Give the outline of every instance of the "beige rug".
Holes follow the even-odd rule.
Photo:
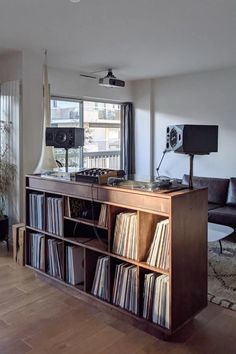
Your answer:
[[[222,241],[223,253],[219,255],[219,242],[211,243],[209,244],[208,261],[209,266],[208,271],[208,300],[213,303],[217,304],[223,307],[236,311],[236,244],[228,241]]]

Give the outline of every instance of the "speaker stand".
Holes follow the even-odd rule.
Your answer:
[[[189,189],[193,189],[193,166],[194,154],[189,154],[190,161],[190,165],[189,178]]]

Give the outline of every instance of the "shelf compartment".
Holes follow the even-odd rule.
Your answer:
[[[110,270],[110,262],[109,257],[97,251],[89,250],[91,249],[86,249],[85,252],[85,270],[86,268],[85,277],[85,291],[90,294],[94,296],[92,293],[94,283],[94,279],[97,268],[98,259],[105,258],[109,259],[108,260],[107,279],[107,284],[106,282],[107,289],[106,294],[107,294],[106,298],[101,299],[104,301],[109,301],[110,299],[110,290],[109,292],[110,286],[110,276],[109,278]],[[97,296],[96,296],[96,297],[100,298]]]
[[[85,269],[84,264],[85,254],[85,250],[81,247],[65,242],[64,254],[65,260],[65,281],[69,284],[79,288],[83,290],[84,289]]]
[[[52,234],[58,235],[59,236],[63,236],[64,232],[64,217],[63,219],[64,211],[64,198],[61,196],[56,195],[51,193],[47,193],[45,194],[46,224],[46,231]]]
[[[64,233],[65,239],[76,241],[77,238],[77,242],[86,246],[90,245],[90,247],[97,247],[102,250],[107,251],[108,249],[108,231],[103,229],[98,229],[95,227],[90,225],[77,223],[71,220],[65,219],[64,228]]]
[[[141,211],[138,211],[138,223],[139,227],[138,244],[138,260],[141,262],[146,262],[148,255],[155,233],[156,227],[157,227],[157,223],[164,220],[168,220],[168,218],[158,215],[145,212]]]
[[[112,227],[113,233],[111,239],[112,240],[111,249],[113,253],[135,260],[138,260],[138,241],[137,243],[138,235],[138,216],[136,211],[132,210],[125,209],[121,210],[120,208],[113,208],[111,212],[113,224]]]
[[[79,218],[98,221],[99,219],[100,212],[101,208],[101,203],[95,202],[95,201],[78,198],[68,196],[68,197],[65,198],[65,208],[64,212],[66,217],[73,218]]]
[[[46,263],[45,270],[46,268],[46,273],[53,277],[61,280],[65,280],[65,263],[64,246],[64,242],[60,239],[52,237],[50,237],[46,235],[45,245],[46,251]]]
[[[45,193],[44,193],[37,191],[27,190],[26,193],[26,223],[31,226],[40,230],[41,232],[45,230]]]
[[[105,255],[100,255],[97,259],[96,267],[93,279],[92,287],[91,288],[90,293],[96,297],[104,301],[109,301],[110,299],[110,292],[109,288],[110,282],[110,257]],[[85,251],[88,252],[89,250]]]
[[[122,262],[112,257],[111,260],[111,303],[115,306],[121,308],[125,311],[132,313],[138,316],[139,314],[139,267],[131,263],[126,262]]]
[[[146,320],[159,325],[164,328],[169,329],[171,324],[170,321],[170,296],[169,275],[162,275],[142,269],[140,271],[140,300],[139,304],[140,306],[140,316]]]
[[[26,241],[27,245],[26,258],[26,263],[36,269],[38,269],[42,271],[45,271],[45,236],[43,233],[35,232],[31,232],[28,230],[26,230]]]

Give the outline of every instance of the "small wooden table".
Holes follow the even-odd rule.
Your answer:
[[[208,242],[212,242],[219,241],[220,247],[220,253],[222,253],[222,245],[221,240],[228,236],[234,232],[234,229],[231,227],[224,225],[212,223],[209,222],[208,225]]]

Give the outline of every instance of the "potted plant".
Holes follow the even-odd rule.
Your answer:
[[[11,124],[6,122],[0,121],[0,241],[6,240],[8,249],[9,248],[8,239],[9,220],[7,215],[5,215],[6,211],[6,202],[13,182],[15,177],[16,167],[14,164],[9,161],[9,153],[10,155],[9,143]]]

